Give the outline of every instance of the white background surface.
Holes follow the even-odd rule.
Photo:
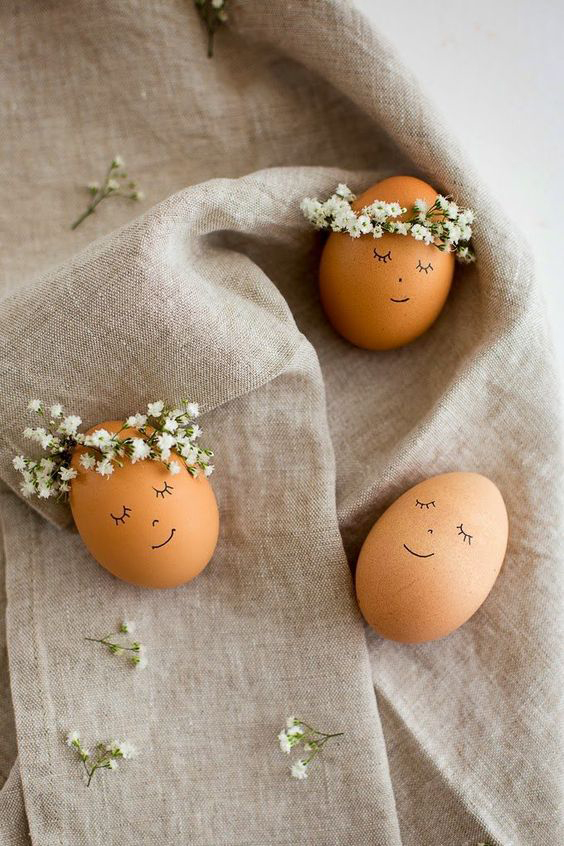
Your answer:
[[[353,0],[389,40],[410,70],[418,77],[421,86],[465,148],[481,176],[525,234],[533,250],[559,360],[561,383],[564,387],[564,188],[564,52],[563,48],[564,10],[563,0],[472,0],[427,0],[423,3]]]

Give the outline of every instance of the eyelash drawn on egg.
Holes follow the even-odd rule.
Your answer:
[[[461,524],[456,527],[459,530],[458,535],[462,535],[463,537],[463,543],[467,541],[468,539],[468,544],[471,545],[471,541],[473,537],[464,531],[462,522]]]
[[[432,505],[433,508],[436,508],[435,501],[430,501],[426,503],[422,502],[417,499],[416,500],[416,506],[422,509],[424,508],[428,511]]]
[[[110,515],[115,522],[116,526],[121,523],[121,524],[125,524],[125,519],[130,517],[131,508],[124,505],[123,508],[123,512],[121,516],[117,517],[110,513]]]
[[[173,495],[170,492],[175,489],[173,486],[169,486],[165,480],[164,484],[164,488],[161,490],[152,487],[156,494],[157,499],[159,496],[164,499],[165,494]]]
[[[382,261],[386,263],[391,260],[391,250],[389,250],[386,254],[382,255],[378,253],[376,249],[374,249],[373,252],[373,256],[379,260],[377,261]]]
[[[416,268],[419,272],[423,271],[427,274],[434,269],[431,263],[429,261],[429,265],[423,266],[420,260],[418,260],[418,264],[417,264]]]

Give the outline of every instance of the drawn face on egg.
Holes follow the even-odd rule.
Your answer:
[[[360,608],[367,622],[384,637],[405,642],[420,642],[442,637],[459,627],[478,609],[492,588],[502,563],[507,543],[508,525],[506,509],[498,489],[489,479],[475,473],[450,473],[426,480],[405,493],[388,508],[372,528],[360,553],[356,575],[356,590]]]
[[[355,345],[368,349],[391,349],[409,343],[426,331],[438,317],[448,296],[453,277],[455,260],[452,253],[441,252],[437,247],[415,240],[411,235],[387,234],[377,239],[367,235],[354,239],[344,233],[332,233],[325,246],[320,264],[320,295],[325,312],[336,331]],[[410,212],[415,200],[420,198],[432,205],[438,193],[430,186],[414,177],[392,177],[374,185],[354,202],[353,207],[357,211],[376,200],[397,201]]]
[[[180,459],[181,472],[173,476],[162,462],[147,460],[132,464],[128,459],[106,479],[93,470],[85,470],[78,462],[83,449],[75,450],[72,463],[78,474],[71,484],[70,505],[79,533],[92,556],[106,569],[122,580],[146,587],[173,587],[192,579],[206,566],[213,554],[217,542],[219,523],[217,504],[209,481],[201,473],[196,479],[191,476]],[[95,427],[117,432],[119,424],[105,423]],[[126,431],[123,435],[139,433]]]

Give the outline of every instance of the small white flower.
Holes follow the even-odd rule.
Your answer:
[[[321,205],[318,200],[309,197],[305,197],[301,202],[300,207],[304,215],[310,220]]]
[[[291,766],[291,774],[294,778],[299,780],[303,780],[307,778],[307,764],[301,759]]]
[[[60,493],[66,493],[70,490],[70,486],[68,482],[64,481],[59,484],[59,485],[58,489]]]
[[[79,416],[75,415],[70,415],[66,417],[59,426],[58,431],[71,436],[75,434],[78,428],[81,424],[82,420]]]
[[[22,471],[26,469],[26,464],[25,459],[23,455],[18,455],[20,456],[15,456],[12,460],[12,464],[17,471]]]
[[[423,215],[423,220],[429,208],[429,204],[424,200],[418,197],[414,202],[413,207],[415,211],[419,212],[419,216]]]
[[[112,435],[106,430],[102,428],[96,430],[85,438],[85,444],[88,446],[92,446],[102,450],[110,444],[112,437]]]
[[[466,242],[470,240],[472,236],[472,228],[468,225],[462,225],[460,228],[460,240]]]
[[[35,485],[30,481],[26,481],[21,485],[20,490],[24,497],[27,498],[35,494]]]
[[[292,745],[288,736],[284,730],[278,734],[279,744],[282,751],[286,753],[291,753]]]
[[[471,224],[474,222],[474,212],[470,209],[465,209],[458,215],[458,223],[462,225]]]
[[[74,468],[68,467],[61,467],[59,471],[59,475],[61,479],[65,482],[73,479],[77,477],[77,472]]]
[[[104,477],[108,477],[114,472],[114,468],[110,458],[105,458],[97,463],[96,472]]]
[[[141,428],[145,426],[147,422],[147,415],[137,413],[134,415],[130,416],[126,422],[129,428]]]
[[[51,474],[51,473],[55,467],[55,463],[52,459],[48,458],[42,458],[39,463],[39,468],[41,473],[46,474]]]
[[[47,450],[51,447],[56,445],[57,441],[50,433],[46,433],[40,437],[39,441],[43,449]]]
[[[387,212],[390,217],[398,217],[405,213],[406,209],[401,207],[399,203],[395,202],[387,204]]]
[[[371,232],[373,228],[373,225],[368,215],[363,214],[358,217],[358,224],[362,233],[366,234]]]
[[[354,238],[358,238],[361,236],[362,232],[357,218],[356,217],[347,222],[347,231],[350,236]]]
[[[135,463],[140,460],[145,460],[151,454],[151,448],[143,438],[134,438],[132,441],[131,463]]]
[[[388,205],[385,201],[377,200],[363,209],[368,214],[377,222],[385,222],[388,215]]]
[[[124,162],[123,158],[119,155],[115,155],[112,161],[112,168],[121,168],[124,166]]]
[[[169,468],[169,472],[173,475],[178,475],[181,471],[181,467],[179,463],[175,461],[171,461]]]
[[[425,227],[418,223],[414,223],[411,228],[411,234],[415,239],[419,241],[424,239],[428,230]]]
[[[132,191],[131,198],[135,200],[140,201],[144,200],[145,196],[144,192],[140,190]]]
[[[442,195],[438,194],[437,197],[436,201],[439,208],[443,211],[447,211],[449,204],[447,198]]]
[[[173,433],[178,429],[178,422],[174,418],[169,416],[166,419],[163,425],[163,428],[166,432]]]
[[[45,484],[40,483],[37,493],[38,497],[47,499],[51,497],[54,493],[54,489]]]
[[[57,419],[61,417],[63,413],[63,408],[61,404],[58,403],[51,406],[50,411],[50,415],[52,419]]]
[[[171,450],[175,445],[176,442],[174,437],[167,433],[162,433],[157,436],[156,442],[159,449],[161,459],[166,461],[170,458]]]
[[[89,182],[86,187],[93,194],[100,190],[100,184],[97,182]]]
[[[448,241],[451,243],[456,244],[460,238],[461,234],[461,228],[452,221],[445,221],[443,225],[444,229],[448,234]]]
[[[107,187],[109,191],[116,191],[118,190],[120,186],[118,181],[114,179],[110,179],[107,183]]]
[[[449,218],[453,220],[457,218],[458,216],[459,211],[458,206],[455,202],[449,202],[448,206],[448,210],[447,213]]]
[[[30,427],[26,427],[23,431],[23,436],[28,439],[30,439],[34,438],[35,434],[35,430],[34,429]]]
[[[296,725],[300,725],[299,720],[298,720],[293,716],[291,716],[287,718],[286,724],[287,728],[291,728]]]
[[[188,442],[183,445],[181,450],[181,454],[189,465],[196,463],[198,456],[198,449]]]
[[[335,194],[345,200],[350,202],[354,201],[355,197],[353,193],[346,184],[340,183],[337,187]]]
[[[117,753],[117,754],[125,759],[130,759],[136,756],[137,752],[135,747],[131,743],[127,741],[123,741],[114,745],[112,751]]]
[[[147,407],[147,411],[149,416],[154,417],[158,417],[161,415],[164,408],[164,401],[156,401],[158,402],[149,403]]]
[[[381,225],[377,223],[375,223],[373,229],[373,237],[376,239],[382,237],[384,233],[384,231]]]
[[[303,736],[305,732],[301,725],[293,725],[287,729],[287,735],[291,738],[298,738]]]
[[[125,620],[120,624],[119,631],[123,633],[133,633],[135,630],[135,624],[131,621]]]
[[[37,399],[34,399],[29,402],[28,406],[28,410],[34,412],[40,412],[42,409],[42,405],[41,401]]]
[[[72,731],[67,734],[65,739],[66,745],[70,747],[77,744],[80,744],[80,736],[78,731]]]
[[[112,770],[116,770],[118,767],[117,761],[113,758],[108,761],[108,768]]]
[[[224,0],[212,0],[212,7],[216,9],[221,9],[224,4]]]
[[[79,461],[84,469],[91,469],[95,466],[96,462],[96,458],[90,453],[82,454]]]
[[[207,478],[213,474],[215,467],[209,464],[205,466],[204,470],[204,474]]]

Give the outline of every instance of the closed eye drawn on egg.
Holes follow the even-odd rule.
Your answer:
[[[386,254],[382,255],[378,253],[376,249],[374,249],[373,252],[373,256],[379,260],[377,261],[382,261],[386,263],[391,260],[391,250],[389,250]]]
[[[432,507],[435,508],[435,501],[430,501],[426,503],[422,502],[417,499],[416,500],[416,506],[422,509],[424,509],[428,510]]]
[[[169,486],[165,480],[164,484],[164,488],[162,490],[152,487],[156,494],[156,497],[159,498],[159,496],[164,499],[165,494],[173,495],[170,492],[175,489],[173,486]]]
[[[463,536],[463,541],[464,543],[467,539],[469,545],[471,545],[472,536],[465,532],[463,528],[463,524],[462,523],[456,527],[459,531],[458,534],[462,536]]]
[[[125,524],[125,519],[130,517],[131,509],[124,505],[123,507],[123,511],[122,515],[117,517],[110,513],[110,515],[115,522],[116,526],[121,523],[121,524]]]
[[[427,274],[434,269],[431,263],[429,261],[429,264],[425,266],[422,264],[420,260],[419,260],[417,265],[416,268],[419,272],[423,271]]]

